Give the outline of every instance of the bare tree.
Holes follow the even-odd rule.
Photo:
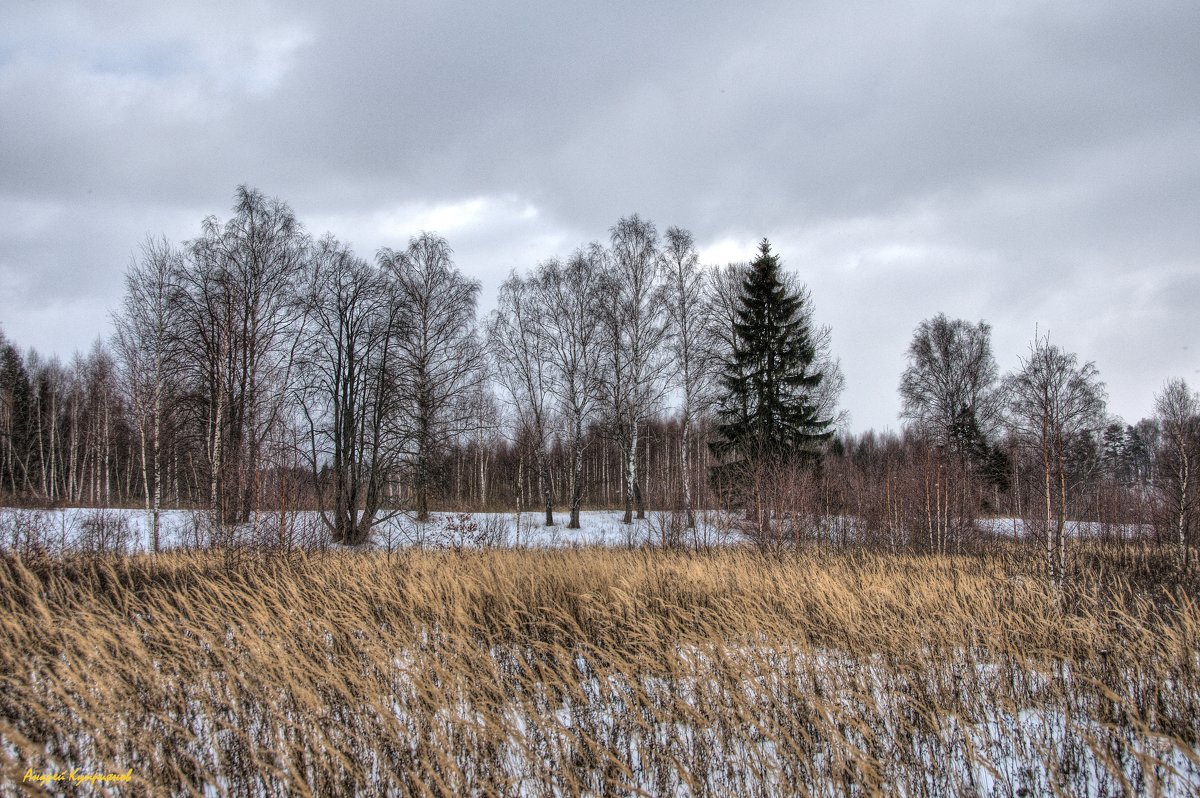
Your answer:
[[[680,412],[681,434],[680,465],[683,507],[687,529],[695,529],[695,513],[692,483],[693,478],[691,456],[694,420],[697,414],[707,406],[709,398],[707,388],[711,385],[709,356],[711,349],[706,334],[709,328],[705,323],[706,282],[691,233],[678,227],[671,227],[666,232],[663,253],[663,264],[666,277],[666,305],[669,321],[670,348],[675,372],[675,384],[682,392]]]
[[[536,452],[538,480],[547,526],[554,525],[552,488],[549,468],[548,433],[550,421],[553,375],[551,334],[549,328],[549,310],[538,295],[537,279],[522,277],[514,272],[501,286],[498,298],[498,305],[490,320],[488,330],[488,345],[496,366],[498,380],[510,398],[520,424],[526,427],[532,436]]]
[[[114,343],[123,382],[133,414],[138,436],[142,482],[151,550],[157,553],[160,547],[160,517],[163,497],[162,480],[162,444],[165,408],[170,390],[169,370],[174,351],[175,332],[172,328],[176,288],[175,279],[182,269],[182,254],[163,239],[148,238],[142,245],[140,258],[131,264],[125,276],[126,288],[121,311],[114,315]]]
[[[194,418],[202,432],[211,509],[220,525],[246,520],[257,507],[261,460],[268,436],[282,420],[301,319],[295,292],[307,259],[308,238],[287,204],[241,185],[236,194],[235,215],[224,225],[212,216],[204,221],[202,236],[193,242],[179,277],[180,364],[190,382]]]
[[[1190,390],[1184,379],[1175,379],[1168,382],[1155,398],[1156,416],[1162,433],[1158,459],[1159,478],[1155,484],[1165,501],[1178,549],[1180,565],[1186,569],[1189,564],[1189,531],[1195,523],[1197,465],[1200,461],[1200,393]]]
[[[907,364],[900,381],[901,417],[909,422],[911,430],[926,443],[925,502],[930,545],[935,551],[944,551],[951,542],[957,550],[964,532],[972,529],[982,495],[974,472],[988,468],[993,458],[987,442],[994,437],[1001,409],[997,367],[990,345],[991,327],[984,322],[972,323],[940,314],[919,323],[907,352]]]
[[[999,420],[1001,405],[997,389],[998,371],[991,349],[989,325],[982,321],[976,324],[939,314],[932,319],[922,321],[915,331],[907,353],[908,362],[900,382],[901,417],[911,422],[917,431],[949,449],[962,452],[968,451],[977,440],[992,435]]]
[[[481,510],[488,508],[491,465],[501,436],[502,412],[492,384],[492,375],[489,371],[486,376],[467,397],[472,421],[471,440],[474,450],[474,460],[477,507]]]
[[[586,423],[594,411],[600,391],[602,329],[594,307],[595,297],[600,288],[605,266],[605,253],[598,243],[587,248],[578,250],[565,265],[555,260],[544,262],[537,272],[538,301],[546,307],[548,352],[554,371],[550,387],[567,422],[570,445],[570,512],[569,529],[580,529]]]
[[[113,503],[114,488],[115,442],[115,429],[123,414],[119,401],[120,392],[117,383],[117,368],[111,352],[102,339],[97,338],[84,362],[87,422],[84,459],[91,466],[87,485],[92,505],[107,507]]]
[[[749,263],[739,261],[714,269],[707,283],[707,299],[705,311],[706,339],[709,349],[707,356],[712,366],[713,375],[723,372],[731,372],[737,368],[733,355],[736,339],[735,326],[737,322],[742,286],[749,269]]]
[[[61,419],[62,397],[67,381],[66,372],[56,358],[43,358],[31,349],[28,366],[33,390],[32,394],[36,443],[36,459],[40,480],[40,491],[43,498],[54,502],[61,494],[60,480],[61,444]],[[0,347],[3,347],[2,334],[0,334]]]
[[[624,503],[623,523],[632,524],[635,504],[639,520],[645,518],[645,510],[637,466],[638,437],[641,426],[663,394],[665,373],[668,366],[664,345],[667,336],[661,280],[661,263],[657,231],[653,223],[634,214],[618,221],[611,230],[611,253],[603,308],[607,342],[607,399],[617,437],[623,451]]]
[[[463,276],[452,261],[452,251],[445,238],[424,231],[410,240],[405,251],[379,250],[378,260],[393,282],[399,309],[396,319],[399,324],[394,371],[401,408],[396,434],[409,446],[417,520],[424,522],[429,516],[429,500],[435,477],[435,458],[453,437],[468,430],[471,423],[470,403],[461,400],[483,379],[483,352],[474,322],[480,284]]]
[[[1043,487],[1047,576],[1053,581],[1061,583],[1065,568],[1065,528],[1069,506],[1068,449],[1074,436],[1103,427],[1106,396],[1105,389],[1093,362],[1078,364],[1077,357],[1050,344],[1048,336],[1035,338],[1031,344],[1029,356],[1021,359],[1021,369],[1007,376],[1004,382],[1009,423],[1023,445],[1036,453],[1040,463]]]
[[[305,455],[314,480],[321,518],[335,543],[353,545],[367,542],[372,526],[387,518],[381,514],[386,484],[399,465],[397,446],[384,435],[396,411],[395,385],[388,370],[394,353],[398,306],[392,285],[382,274],[330,236],[316,245],[303,298],[307,322],[298,360],[297,405],[304,421],[308,451]],[[328,473],[327,490],[320,477]]]

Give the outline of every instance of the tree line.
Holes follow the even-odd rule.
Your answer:
[[[1123,536],[1152,536],[1188,555],[1197,534],[1196,465],[1200,452],[1200,397],[1181,380],[1169,381],[1156,396],[1156,416],[1130,425],[1107,415],[1105,389],[1094,366],[1037,335],[1012,374],[998,374],[987,323],[936,316],[915,329],[899,389],[905,426],[899,435],[847,434],[838,402],[844,383],[829,328],[815,324],[812,296],[764,240],[751,263],[704,266],[690,232],[631,215],[615,222],[607,237],[509,275],[500,287],[495,311],[479,317],[479,283],[460,272],[446,239],[420,231],[401,249],[381,248],[369,262],[331,235],[312,238],[286,203],[240,186],[230,219],[208,217],[192,241],[146,240],[126,271],[123,302],[113,313],[113,333],[65,365],[0,338],[0,494],[6,503],[144,507],[157,548],[160,512],[167,507],[203,508],[217,537],[262,513],[317,509],[332,542],[362,544],[377,525],[402,512],[424,521],[436,510],[536,510],[546,521],[578,528],[584,507],[618,507],[629,524],[651,508],[670,512],[660,531],[667,543],[695,539],[698,514],[730,508],[742,532],[768,546],[819,539],[951,552],[1000,532],[990,518],[1014,519],[1014,533],[1041,541],[1052,577],[1063,573],[1066,540],[1080,521]]]

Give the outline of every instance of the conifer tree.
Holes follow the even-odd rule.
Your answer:
[[[737,317],[733,327],[733,348],[722,369],[716,438],[711,445],[714,454],[726,461],[718,469],[735,472],[754,465],[779,466],[819,461],[821,444],[832,436],[832,419],[822,418],[814,397],[824,375],[814,367],[817,352],[803,296],[787,287],[781,278],[780,261],[764,239],[743,283]]]
[[[34,475],[30,473],[34,454],[32,412],[33,403],[31,383],[21,356],[14,345],[7,343],[0,337],[0,494],[7,490],[14,496],[21,492],[28,492]]]

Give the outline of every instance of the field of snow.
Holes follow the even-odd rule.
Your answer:
[[[1146,524],[1120,524],[1089,521],[1068,521],[1065,526],[1065,533],[1068,538],[1109,539],[1122,539],[1129,540],[1150,538],[1153,534],[1153,527]],[[984,518],[976,522],[980,530],[1002,537],[1017,539],[1027,536],[1025,520],[1018,518]]]
[[[384,551],[407,546],[439,548],[481,547],[485,546],[557,548],[579,546],[631,547],[660,544],[673,534],[687,544],[724,545],[740,539],[725,516],[714,513],[699,516],[696,530],[682,530],[677,515],[650,511],[646,519],[625,525],[620,511],[581,511],[581,529],[567,529],[568,512],[555,513],[555,526],[544,525],[544,513],[497,513],[435,512],[427,522],[416,522],[411,515],[400,514],[375,526],[370,546]],[[144,510],[79,508],[50,509],[0,508],[0,547],[20,550],[145,552],[151,550],[150,522]],[[165,510],[160,513],[160,548],[204,548],[215,542],[274,545],[282,538],[299,547],[322,547],[329,536],[316,512],[304,511],[289,513],[281,520],[279,513],[264,512],[232,530],[214,530],[205,511]]]
[[[567,529],[568,512],[556,512],[554,525],[546,526],[542,512],[510,513],[434,512],[426,523],[416,522],[411,514],[400,513],[375,525],[370,547],[387,551],[408,546],[437,548],[514,547],[555,548],[581,546],[633,547],[661,545],[672,539],[685,545],[718,546],[742,541],[735,516],[717,511],[699,513],[695,530],[684,529],[679,514],[655,511],[629,525],[622,523],[622,512],[613,510],[582,511],[580,529]],[[151,550],[149,519],[143,510],[80,508],[50,509],[0,508],[0,547],[20,550],[145,552]],[[215,529],[205,511],[163,510],[160,516],[160,548],[206,548],[215,543],[276,546],[283,539],[289,547],[324,548],[330,536],[315,511],[296,511],[281,518],[277,512],[259,512],[249,522],[230,529]],[[1153,531],[1147,526],[1070,521],[1065,529],[1068,538],[1127,539],[1147,538]],[[987,518],[976,521],[978,531],[1004,538],[1022,539],[1032,532],[1021,518]],[[855,520],[839,517],[831,522],[842,534],[854,535]]]

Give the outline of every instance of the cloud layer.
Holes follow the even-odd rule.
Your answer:
[[[234,187],[245,182],[289,201],[315,234],[331,230],[368,256],[425,228],[448,235],[462,269],[482,279],[488,298],[505,274],[594,239],[630,211],[691,229],[711,262],[748,258],[764,234],[810,285],[821,321],[831,324],[849,384],[845,398],[855,428],[898,426],[896,388],[912,328],[936,312],[992,322],[1001,369],[1013,368],[1036,327],[1098,366],[1109,385],[1112,410],[1132,420],[1151,411],[1151,394],[1173,375],[1200,384],[1196,312],[1200,278],[1200,8],[1192,1],[1146,3],[1132,9],[1088,2],[928,2],[882,5],[863,2],[518,4],[8,3],[0,13],[0,322],[10,339],[65,356],[105,332],[127,262],[147,233],[189,239],[207,214],[227,215]]]

